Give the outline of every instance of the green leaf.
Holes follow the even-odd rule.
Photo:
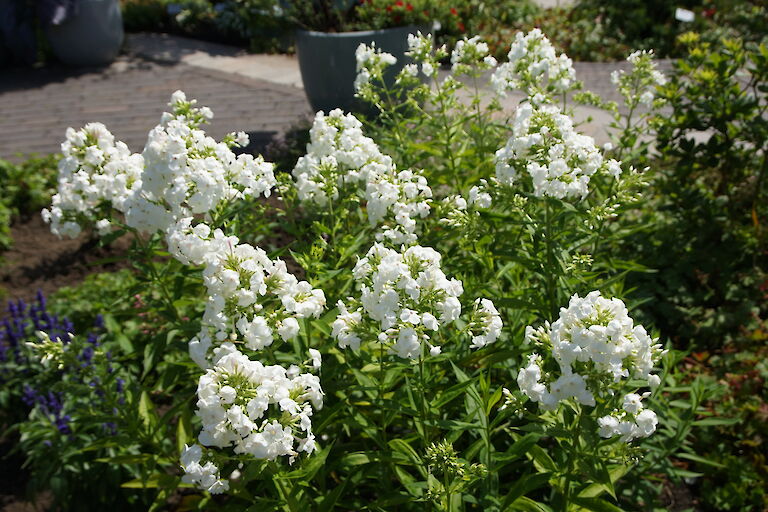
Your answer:
[[[520,497],[513,502],[505,511],[541,512],[553,512],[553,510],[548,506],[526,497]]]
[[[541,434],[532,432],[520,437],[507,451],[502,454],[497,455],[496,459],[501,462],[509,462],[527,454],[529,451],[537,442],[542,436]]]
[[[521,478],[519,478],[511,488],[502,503],[501,509],[504,510],[526,494],[545,485],[547,485],[553,473],[546,472],[548,473],[538,473],[526,475]]]
[[[725,468],[726,466],[722,464],[706,458],[696,455],[688,453],[677,453],[674,457],[685,459],[707,465],[719,468]]]
[[[596,512],[623,512],[622,509],[606,501],[599,498],[588,498],[574,497],[572,502],[586,510]]]

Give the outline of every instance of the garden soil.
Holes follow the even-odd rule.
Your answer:
[[[47,296],[61,287],[77,285],[90,273],[113,271],[129,266],[129,262],[126,258],[129,241],[125,238],[117,241],[111,246],[103,247],[95,240],[84,234],[75,239],[60,239],[50,232],[50,227],[44,223],[39,215],[33,215],[14,224],[11,229],[13,247],[8,251],[0,254],[0,294],[4,294],[6,299],[22,299],[26,301],[32,300],[39,289]]]

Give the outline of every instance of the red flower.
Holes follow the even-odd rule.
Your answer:
[[[457,25],[458,28],[460,32],[465,32],[465,25],[461,22],[460,21]]]
[[[404,5],[403,0],[397,0],[395,3],[396,6],[401,7]]]
[[[451,14],[457,16],[458,16],[458,12],[455,7],[454,9],[453,6],[450,10]]]
[[[408,3],[406,6],[406,10],[410,12],[411,11],[413,11],[413,7],[412,4]]]

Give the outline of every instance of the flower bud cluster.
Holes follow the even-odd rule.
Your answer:
[[[557,56],[554,47],[545,35],[537,27],[526,34],[518,32],[508,54],[508,61],[499,65],[491,78],[491,83],[498,94],[504,96],[508,90],[521,89],[530,97],[540,94],[547,96],[554,94],[562,94],[574,88],[575,84],[575,73],[571,59],[564,54]]]
[[[496,59],[489,54],[489,49],[488,44],[481,40],[479,36],[474,36],[471,38],[465,38],[456,42],[456,44],[451,54],[452,73],[459,75],[464,74],[474,74],[488,70],[496,67],[497,63]]]
[[[658,87],[664,85],[667,81],[663,73],[657,70],[653,57],[653,51],[642,50],[633,52],[628,56],[627,60],[632,66],[631,72],[627,73],[622,70],[612,71],[611,80],[618,88],[619,93],[624,97],[627,105],[633,107],[639,104],[649,107],[653,105]]]
[[[287,370],[280,365],[266,366],[259,362],[250,360],[228,343],[219,353],[219,358],[214,367],[201,376],[198,383],[197,416],[202,420],[202,430],[199,436],[200,444],[222,448],[232,446],[235,453],[251,455],[258,459],[273,460],[281,456],[295,457],[299,452],[312,453],[316,447],[310,419],[314,410],[322,409],[323,395],[318,376],[306,373],[299,375],[297,366]]]
[[[114,137],[102,123],[89,123],[80,130],[67,129],[65,142],[61,145],[63,156],[58,165],[58,188],[52,199],[51,208],[42,210],[43,220],[51,225],[51,231],[58,236],[77,237],[85,224],[95,224],[101,235],[109,231],[112,207],[125,213],[126,202],[136,188],[141,187],[141,175],[144,163],[141,155],[133,154],[123,142],[115,142]]]
[[[208,368],[209,350],[215,341],[220,343],[226,340],[241,340],[249,350],[259,350],[271,345],[277,335],[284,341],[292,339],[299,333],[299,319],[319,316],[326,305],[323,290],[313,288],[307,281],[300,281],[288,271],[285,263],[281,260],[271,260],[262,249],[246,244],[240,244],[236,236],[225,237],[217,230],[210,239],[197,238],[202,249],[185,248],[185,254],[193,254],[206,264],[202,273],[208,296],[200,333],[190,341],[190,356],[202,368]],[[204,230],[198,225],[193,229],[201,234],[210,233],[210,229]],[[192,244],[195,237],[194,232],[184,242]],[[211,251],[200,256],[206,250]]]
[[[503,324],[500,315],[491,300],[478,298],[475,302],[469,328],[472,335],[471,348],[481,348],[496,341],[500,335]]]
[[[383,154],[373,140],[363,135],[361,122],[354,116],[335,109],[326,116],[322,111],[317,114],[310,134],[310,142],[307,147],[307,154],[299,159],[293,171],[299,199],[322,207],[339,198],[341,187],[352,186],[351,194],[363,192],[366,205],[371,226],[381,225],[377,234],[377,240],[387,239],[396,244],[416,242],[416,218],[426,216],[430,209],[429,200],[433,194],[425,178],[414,171],[397,171],[390,157]]]
[[[644,380],[652,389],[659,385],[659,377],[651,373],[655,364],[663,353],[659,344],[647,334],[642,326],[634,324],[623,302],[618,298],[606,299],[597,291],[593,291],[583,298],[576,295],[572,297],[567,308],[561,308],[558,320],[534,330],[530,325],[526,330],[526,339],[539,345],[548,350],[544,357],[536,353],[530,356],[526,367],[521,369],[518,375],[518,386],[529,398],[548,410],[555,410],[561,401],[573,399],[584,405],[595,406],[597,397],[611,401],[619,388],[628,385],[625,379]],[[550,354],[559,370],[559,375],[546,372]],[[628,414],[641,413],[639,407],[629,408],[625,404],[624,411]],[[650,410],[639,421],[646,422],[650,416]],[[625,398],[638,396],[629,393]]]
[[[211,461],[201,464],[203,456],[203,448],[196,444],[192,446],[186,445],[180,459],[182,468],[186,472],[182,477],[182,482],[194,485],[213,494],[220,494],[229,490],[229,481],[221,478],[219,468]]]
[[[440,353],[440,347],[432,344],[428,332],[432,332],[455,321],[461,313],[461,304],[458,298],[464,290],[461,281],[447,278],[440,267],[441,255],[430,247],[412,246],[400,252],[385,247],[377,242],[368,252],[365,257],[359,260],[353,271],[356,281],[360,284],[361,294],[359,299],[349,298],[347,304],[339,300],[338,305],[340,312],[332,327],[332,334],[343,348],[349,346],[356,350],[366,333],[374,333],[380,343],[389,344],[391,350],[400,357],[414,359],[421,355],[422,342],[426,343],[433,355]]]
[[[535,196],[549,196],[561,199],[573,197],[585,198],[589,191],[588,186],[591,177],[597,173],[605,173],[617,178],[621,175],[621,164],[614,159],[605,160],[592,137],[575,132],[572,120],[553,105],[544,105],[536,107],[527,102],[517,109],[512,129],[512,134],[505,146],[496,152],[496,177],[502,185],[512,185],[524,172],[531,176]]]

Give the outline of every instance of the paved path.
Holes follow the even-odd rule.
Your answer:
[[[55,66],[38,69],[0,70],[0,158],[19,160],[18,154],[57,152],[67,126],[79,127],[90,121],[101,121],[134,151],[141,151],[148,131],[156,124],[173,91],[180,89],[214,110],[215,118],[208,131],[217,139],[229,132],[242,130],[250,133],[256,149],[312,113],[302,90],[297,59],[293,56],[275,55],[251,55],[238,48],[161,34],[132,34],[127,37],[125,52],[116,62],[106,68],[78,70]],[[610,72],[617,68],[626,67],[628,63],[575,63],[577,77],[585,83],[585,89],[599,93],[606,99],[619,100],[610,80]],[[580,128],[601,143],[609,139],[605,128],[611,119],[604,111],[583,106],[576,111],[577,120],[593,119]],[[513,96],[505,102],[512,109],[519,99]]]
[[[207,131],[217,139],[230,132],[242,130],[250,133],[257,146],[266,143],[275,133],[281,133],[312,113],[302,90],[289,84],[257,79],[241,74],[188,64],[182,59],[174,58],[150,60],[134,52],[122,56],[108,68],[76,70],[55,66],[38,69],[1,70],[0,75],[0,158],[19,160],[17,154],[57,152],[67,126],[79,127],[90,121],[102,121],[117,138],[126,142],[133,151],[141,151],[148,131],[157,123],[172,93],[178,89],[184,90],[190,98],[197,98],[200,104],[207,105],[214,111],[214,120]]]

